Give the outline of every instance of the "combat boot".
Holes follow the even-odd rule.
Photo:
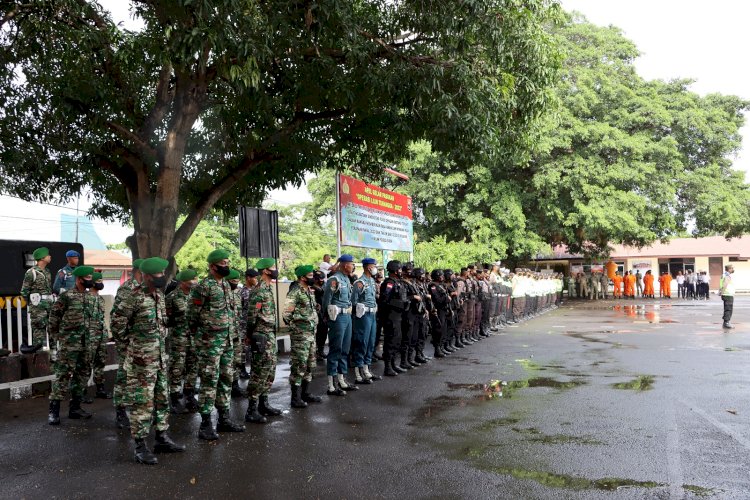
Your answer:
[[[401,370],[407,371],[412,369],[412,365],[408,362],[408,350],[402,350],[400,354],[400,362],[398,366]]]
[[[345,378],[343,374],[338,374],[337,376],[338,382],[338,386],[345,391],[356,391],[360,389],[353,383],[349,383]]]
[[[267,421],[266,417],[262,415],[258,412],[258,401],[252,398],[248,399],[248,408],[246,412],[245,418],[245,422],[258,423],[265,424]]]
[[[434,357],[437,358],[443,358],[445,357],[445,353],[444,353],[442,348],[441,345],[438,345],[434,346]]]
[[[170,394],[170,402],[171,410],[172,414],[180,414],[185,412],[185,408],[181,402],[181,393],[177,392]]]
[[[229,408],[221,409],[223,408],[218,408],[217,432],[245,432],[245,426],[241,424],[238,424],[232,421],[229,415]]]
[[[162,431],[156,430],[155,434],[155,438],[154,453],[170,453],[185,452],[185,446],[181,445],[175,443],[167,433],[167,431]]]
[[[86,389],[84,391],[81,397],[81,402],[84,404],[93,404],[94,400],[94,399],[89,396]]]
[[[328,375],[328,388],[327,393],[328,395],[345,396],[346,392],[338,386],[336,381],[336,377]]]
[[[301,385],[291,384],[291,408],[305,408],[309,405],[302,399],[301,392]]]
[[[308,403],[318,403],[322,402],[322,397],[314,395],[309,392],[309,388],[310,382],[303,379],[301,387],[301,394],[302,400]]]
[[[371,381],[375,381],[382,380],[382,377],[373,373],[367,365],[365,365],[364,364],[363,371],[365,378]]]
[[[99,399],[109,399],[113,398],[111,393],[106,391],[105,387],[106,386],[102,383],[96,385],[97,389],[96,390],[95,397]]]
[[[188,412],[193,413],[197,412],[199,410],[199,406],[197,401],[194,395],[194,389],[184,389],[185,403],[185,407]]]
[[[395,355],[393,355],[390,360],[390,364],[392,368],[397,374],[401,374],[406,372],[407,370],[400,367],[398,363],[397,359]]]
[[[391,362],[391,358],[389,356],[385,356],[384,359],[384,365],[385,363],[384,372],[384,376],[396,376],[399,374],[394,369]]]
[[[278,416],[282,414],[282,412],[280,409],[270,406],[268,402],[268,394],[260,396],[258,410],[260,414],[267,416]]]
[[[424,354],[423,350],[418,348],[415,352],[414,362],[415,361],[419,364],[426,364],[430,361],[429,360]]]
[[[359,367],[355,367],[354,369],[355,373],[355,383],[358,384],[372,384],[372,382],[371,378],[366,378],[363,372],[363,368]]]
[[[156,457],[151,451],[146,444],[145,439],[137,438],[135,441],[135,457],[136,461],[142,464],[151,465],[155,465],[159,463]]]
[[[60,425],[60,415],[59,417],[60,405],[61,404],[60,400],[50,400],[49,406],[48,421],[48,425]]]
[[[407,354],[407,362],[412,368],[416,368],[420,366],[422,365],[415,360],[416,353],[416,351],[414,348],[410,348]]]
[[[201,422],[198,435],[198,438],[204,440],[211,441],[219,439],[219,437],[213,425],[211,418],[211,413],[201,414]]]
[[[130,422],[125,407],[116,407],[116,426],[120,429],[130,428]]]
[[[232,383],[231,396],[234,398],[245,397],[246,395],[242,390],[237,379]]]
[[[81,408],[81,401],[80,397],[75,397],[70,402],[68,418],[73,419],[90,419],[92,416],[92,414],[86,411]]]

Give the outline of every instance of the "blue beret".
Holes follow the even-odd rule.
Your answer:
[[[366,258],[362,260],[362,264],[365,265],[376,265],[377,263],[376,259],[372,258]]]
[[[66,252],[65,256],[68,257],[79,257],[80,259],[80,253],[74,250],[70,250]]]
[[[354,262],[354,259],[352,255],[348,254],[342,254],[338,259],[339,262]]]

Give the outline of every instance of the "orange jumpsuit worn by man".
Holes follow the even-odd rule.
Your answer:
[[[646,297],[654,298],[654,276],[649,269],[645,274],[643,279],[644,283],[644,290],[643,294],[645,298]]]

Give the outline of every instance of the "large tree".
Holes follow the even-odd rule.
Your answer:
[[[486,244],[501,256],[527,257],[554,244],[567,244],[571,250],[595,255],[606,254],[609,242],[640,246],[691,231],[694,235],[722,234],[728,237],[740,235],[750,227],[749,192],[743,173],[732,169],[732,160],[741,147],[740,130],[750,103],[734,96],[714,95],[700,96],[689,89],[690,80],[648,81],[638,75],[633,62],[640,52],[616,27],[597,27],[574,13],[563,23],[549,27],[564,57],[562,75],[554,91],[559,103],[539,122],[529,155],[466,162],[434,150],[429,143],[414,143],[399,167],[413,178],[402,188],[414,198],[418,234],[425,239],[446,235],[452,241],[472,241]]]
[[[486,0],[431,2],[408,0],[327,0],[290,2],[286,0],[132,0],[132,14],[144,23],[137,32],[117,26],[108,13],[94,0],[0,1],[0,191],[36,201],[65,201],[87,189],[97,198],[90,213],[106,219],[132,220],[134,236],[129,243],[135,255],[174,256],[212,208],[235,213],[237,204],[258,204],[266,190],[301,181],[305,173],[326,166],[356,165],[363,173],[382,167],[382,162],[401,156],[412,139],[429,138],[435,149],[469,161],[491,153],[501,142],[524,148],[529,127],[543,111],[557,67],[556,51],[543,26],[559,12],[552,0]]]

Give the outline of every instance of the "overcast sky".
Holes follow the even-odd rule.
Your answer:
[[[746,52],[750,46],[750,33],[747,23],[750,18],[750,2],[734,0],[715,0],[711,2],[692,0],[561,0],[562,6],[567,10],[577,10],[597,25],[614,25],[622,29],[627,37],[635,42],[643,54],[636,62],[639,73],[647,79],[691,78],[697,80],[691,89],[701,94],[712,93],[734,94],[750,100],[750,66],[747,62]],[[0,239],[31,239],[60,241],[60,212],[75,213],[71,210],[29,203],[2,196],[0,202]],[[106,243],[121,243],[131,230],[118,225],[94,220],[94,226]],[[132,28],[137,26],[129,17],[128,2],[124,0],[101,0],[101,4],[112,13],[114,19]],[[277,190],[270,193],[270,199],[282,203],[296,203],[308,197],[305,187],[301,189]],[[746,144],[744,150],[735,161],[735,168],[750,172],[750,147]],[[750,126],[743,129],[744,142],[750,141]],[[86,209],[89,201],[83,199],[79,208]]]

